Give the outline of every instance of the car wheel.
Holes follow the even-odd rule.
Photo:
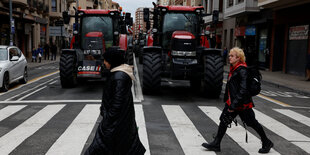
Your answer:
[[[20,83],[25,84],[27,83],[28,79],[28,72],[26,67],[24,70],[24,72],[23,77],[20,82]]]
[[[3,84],[1,90],[1,91],[5,92],[8,91],[9,87],[9,77],[8,73],[5,73],[3,79]]]

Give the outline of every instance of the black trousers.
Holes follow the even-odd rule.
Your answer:
[[[256,120],[254,111],[252,110],[254,109],[245,109],[247,110],[239,111],[235,111],[231,113],[231,116],[234,118],[239,115],[242,121],[248,126],[252,128],[258,133],[261,138],[261,140],[263,143],[267,141],[268,139],[266,136],[266,135],[263,128],[260,123]],[[221,141],[226,132],[227,128],[227,126],[221,121],[219,126],[216,138],[218,138],[219,141]],[[226,105],[222,112],[221,116],[219,117],[223,117],[223,113],[226,113],[228,109],[228,106]]]

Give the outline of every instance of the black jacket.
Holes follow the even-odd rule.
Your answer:
[[[238,68],[233,71],[232,75],[228,81],[227,82],[225,90],[224,101],[225,103],[228,99],[228,90],[230,95],[231,100],[231,104],[229,107],[229,109],[233,110],[240,109],[244,109],[244,105],[251,103],[253,103],[252,98],[247,89],[247,68],[243,66],[239,66]]]
[[[111,72],[109,79],[105,83],[102,99],[102,104],[100,109],[100,113],[103,118],[99,125],[98,129],[92,144],[88,149],[85,154],[93,154],[116,155],[141,155],[145,153],[145,149],[139,139],[137,126],[135,120],[135,114],[132,93],[131,91],[132,81],[129,75],[121,71]]]

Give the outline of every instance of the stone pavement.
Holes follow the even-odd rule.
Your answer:
[[[275,72],[259,70],[261,71],[263,83],[271,84],[272,85],[276,87],[285,88],[291,89],[296,91],[302,94],[309,95],[310,95],[310,81],[306,81],[306,77],[292,75],[283,73],[280,71]],[[225,65],[224,67],[224,71],[228,73],[229,71],[229,65]]]

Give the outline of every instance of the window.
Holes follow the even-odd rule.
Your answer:
[[[229,7],[233,6],[234,0],[228,0],[228,7]]]
[[[13,56],[17,56],[20,57],[18,50],[15,48],[10,48],[9,51],[9,55],[11,60]]]
[[[238,4],[241,3],[245,2],[243,1],[245,0],[238,0]]]
[[[57,0],[51,0],[51,8],[52,12],[57,12]]]
[[[6,49],[4,48],[0,48],[0,61],[7,60],[8,60],[8,54],[7,56],[8,53]]]

